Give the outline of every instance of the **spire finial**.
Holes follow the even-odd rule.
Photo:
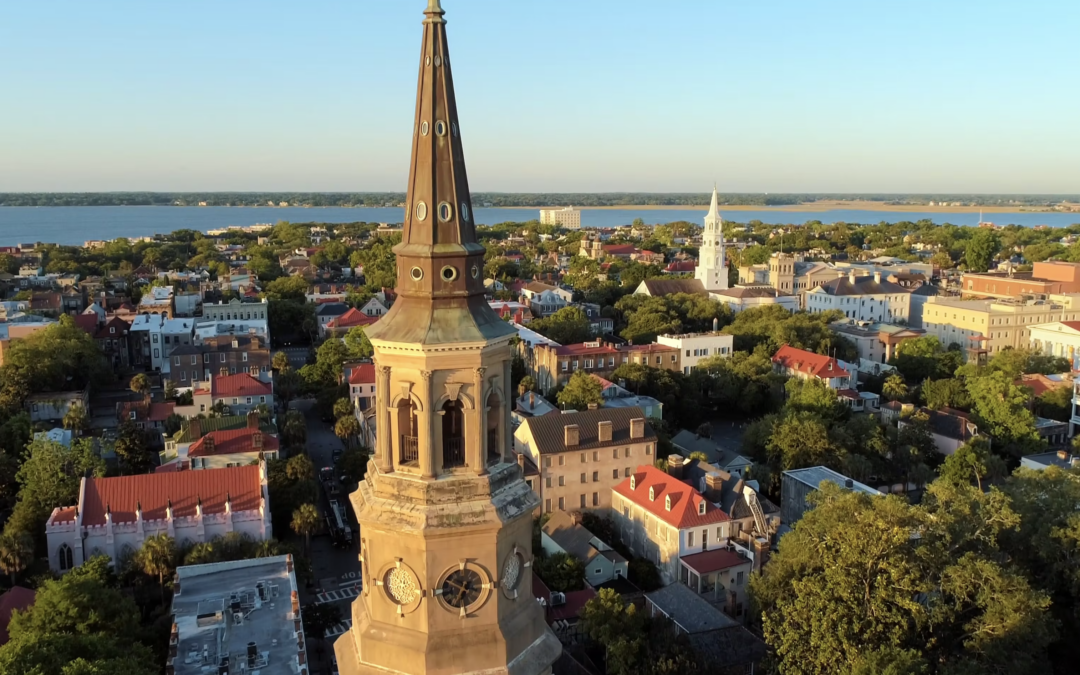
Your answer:
[[[424,22],[432,22],[445,23],[443,17],[445,13],[441,5],[440,0],[428,0],[428,6],[424,13],[428,17]]]

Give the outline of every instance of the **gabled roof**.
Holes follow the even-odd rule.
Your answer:
[[[356,326],[363,326],[370,325],[378,321],[380,317],[367,315],[354,308],[350,308],[347,312],[331,320],[327,325],[328,328],[348,328]]]
[[[683,293],[703,295],[709,295],[703,284],[699,279],[666,279],[653,278],[643,280],[642,283],[648,290],[651,296],[664,296],[672,294]]]
[[[609,244],[601,246],[604,252],[613,255],[631,255],[639,250],[632,244]]]
[[[575,522],[572,515],[564,511],[557,511],[552,513],[549,519],[542,528],[543,532],[555,542],[562,549],[585,563],[589,562],[601,552],[590,543],[597,538],[592,532],[579,523]],[[616,557],[611,558],[615,562],[625,562],[625,558],[612,550]]]
[[[875,295],[909,293],[908,289],[887,280],[876,281],[873,276],[856,276],[853,283],[850,277],[846,276],[828,282],[810,291],[812,293],[822,293],[834,296],[869,295]]]
[[[771,287],[755,286],[747,287],[737,286],[735,287],[718,291],[712,291],[711,295],[719,295],[736,299],[770,298],[789,297],[791,294],[779,291]]]
[[[273,394],[272,386],[259,380],[247,373],[237,373],[239,374],[214,377],[211,382],[211,394],[213,398],[224,397],[268,396]]]
[[[772,362],[784,368],[816,377],[822,379],[828,379],[840,377],[846,378],[850,375],[840,364],[837,359],[793,347],[789,345],[783,345],[772,358]]]
[[[352,385],[371,384],[375,384],[375,367],[373,363],[362,363],[352,368],[350,373],[348,382]]]
[[[97,324],[98,316],[94,313],[89,314],[82,314],[72,315],[72,318],[76,326],[91,336],[94,336],[98,328]]]
[[[245,427],[241,429],[218,431],[213,431],[203,436],[189,447],[188,452],[189,457],[196,457],[267,451],[276,451],[279,447],[279,442],[277,438],[263,433],[262,431]],[[258,449],[255,447],[254,436],[257,432],[262,437],[262,447]],[[208,447],[207,438],[213,438],[213,450]]]
[[[129,323],[121,318],[115,316],[110,318],[98,329],[94,335],[94,339],[105,339],[122,337],[126,334],[130,327]],[[114,333],[110,333],[110,328],[116,329]],[[95,313],[88,316],[96,317]]]
[[[144,520],[158,520],[166,518],[166,506],[171,501],[174,517],[186,517],[195,515],[197,502],[201,501],[204,514],[224,513],[226,496],[231,498],[233,511],[258,510],[261,502],[260,466],[251,465],[239,467],[86,479],[85,492],[80,507],[84,526],[105,525],[106,508],[110,509],[114,523],[135,522],[136,508],[141,504]]]
[[[731,520],[721,509],[709,502],[691,486],[651,465],[642,465],[637,468],[632,476],[624,480],[612,489],[627,499],[640,506],[653,515],[668,524],[679,529],[725,522]],[[668,507],[668,497],[670,497],[670,511]],[[704,504],[704,514],[700,511]],[[650,489],[653,495],[650,500]]]
[[[626,408],[603,408],[559,415],[546,415],[526,419],[524,424],[531,431],[537,451],[541,454],[578,451],[609,447],[615,445],[624,446],[630,442],[639,443],[656,441],[656,434],[640,407],[628,407]],[[571,447],[565,446],[565,427],[577,424],[579,433],[579,444]],[[643,437],[639,439],[630,439],[630,422],[635,419],[645,419]],[[612,441],[599,441],[599,424],[602,420],[612,422]]]
[[[345,314],[350,308],[345,303],[337,302],[328,302],[317,305],[316,314],[319,316],[337,317]]]

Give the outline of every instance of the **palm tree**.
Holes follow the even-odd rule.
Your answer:
[[[287,353],[283,351],[277,351],[272,358],[272,369],[278,371],[285,371],[291,369],[291,365]]]
[[[176,563],[176,547],[174,539],[163,533],[147,538],[134,557],[134,563],[145,574],[158,577],[162,600],[164,604],[164,575],[173,573]]]
[[[334,428],[335,433],[347,447],[351,448],[353,439],[359,435],[361,431],[360,424],[354,415],[348,415],[338,420]]]
[[[353,414],[353,405],[350,399],[346,398],[341,398],[334,402],[333,411],[334,419],[339,419]]]
[[[62,424],[64,428],[70,430],[78,436],[89,428],[89,420],[85,408],[80,404],[76,404],[71,406],[63,417]]]
[[[293,513],[291,527],[293,531],[305,538],[305,549],[308,555],[310,555],[310,538],[317,528],[320,517],[315,505],[310,503],[301,504]]]
[[[0,534],[0,571],[10,576],[13,586],[16,582],[16,575],[24,570],[32,562],[34,553],[34,544],[30,535],[20,532]]]
[[[150,391],[150,383],[148,378],[144,373],[139,373],[132,377],[129,386],[132,391],[144,395]]]
[[[908,394],[908,388],[902,376],[895,373],[888,376],[883,385],[882,390],[882,394],[891,401],[895,401],[905,398]]]

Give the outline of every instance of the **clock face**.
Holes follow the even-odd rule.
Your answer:
[[[473,604],[479,600],[483,587],[483,583],[479,573],[472,569],[466,568],[452,571],[445,579],[442,585],[442,600],[452,608],[463,608]]]

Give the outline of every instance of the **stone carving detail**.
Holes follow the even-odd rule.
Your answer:
[[[407,605],[415,601],[418,589],[412,575],[402,568],[394,568],[387,575],[386,587],[389,595],[395,602],[401,605]]]
[[[515,588],[520,577],[522,565],[522,560],[520,555],[514,553],[508,559],[504,569],[502,582],[503,588],[509,591]]]

